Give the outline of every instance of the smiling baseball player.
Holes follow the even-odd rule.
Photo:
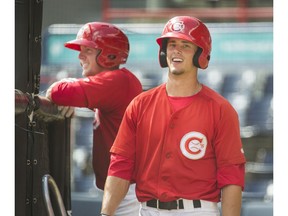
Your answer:
[[[242,191],[244,187],[245,159],[240,136],[238,116],[235,110],[226,99],[208,87],[200,83],[197,78],[198,68],[207,69],[210,58],[211,48],[211,38],[208,28],[199,20],[193,17],[185,16],[177,16],[167,22],[161,36],[156,40],[160,47],[159,52],[159,59],[161,67],[168,67],[169,71],[167,82],[136,97],[130,104],[127,109],[120,127],[119,132],[111,149],[111,162],[105,187],[102,208],[102,215],[112,215],[128,189],[130,182],[136,182],[136,195],[142,206],[139,215],[148,216],[160,215],[165,216],[175,215],[219,216],[218,202],[222,203],[222,216],[240,216]]]

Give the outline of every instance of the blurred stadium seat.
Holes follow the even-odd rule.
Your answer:
[[[247,125],[252,126],[256,128],[258,132],[263,133],[261,132],[267,133],[265,132],[269,133],[273,131],[273,95],[263,95],[263,96],[259,98],[253,99],[247,113],[247,117],[246,121]]]
[[[241,216],[273,216],[273,202],[254,201],[253,201],[248,201],[250,202],[243,202],[242,207],[242,209]]]
[[[229,94],[237,92],[238,93],[243,93],[252,94],[254,89],[253,88],[256,81],[256,72],[251,70],[247,70],[242,72],[236,73],[226,74],[224,77],[221,92],[221,94],[225,97]]]
[[[243,92],[237,93],[239,92],[232,92],[234,93],[226,94],[226,98],[231,104],[234,107],[238,114],[240,125],[240,127],[243,127],[247,125],[246,120],[246,118],[247,112],[251,102],[251,98],[252,98],[250,93]]]
[[[223,73],[222,73],[218,70],[214,69],[214,70],[205,71],[199,70],[198,77],[200,82],[216,91],[216,92],[220,93],[222,85],[223,79]]]
[[[266,95],[272,95],[273,93],[273,74],[269,74],[266,78],[266,80],[264,84],[264,88],[263,93]]]

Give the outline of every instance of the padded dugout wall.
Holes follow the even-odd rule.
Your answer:
[[[56,118],[43,112],[38,112],[43,104],[39,103],[39,97],[36,95],[39,94],[41,57],[41,38],[43,0],[15,0],[15,90],[23,93],[23,98],[28,100],[20,100],[15,96],[15,198],[15,216],[43,216],[48,215],[44,200],[42,189],[42,177],[46,174],[50,174],[54,179],[60,191],[65,207],[67,211],[71,210],[70,171],[70,119]],[[56,198],[50,193],[53,208],[54,208],[55,215],[59,215],[59,209],[56,203]],[[17,108],[20,104],[26,108],[21,112],[16,112]],[[52,106],[48,104],[43,105]]]

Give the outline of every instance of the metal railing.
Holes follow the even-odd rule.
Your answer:
[[[54,209],[53,211],[52,203],[50,197],[49,188],[51,189],[53,193],[56,198],[57,203],[61,213],[61,216],[67,216],[67,212],[66,212],[65,208],[60,192],[56,183],[52,176],[48,174],[47,174],[42,177],[42,186],[44,199],[47,210],[49,216],[55,216]]]

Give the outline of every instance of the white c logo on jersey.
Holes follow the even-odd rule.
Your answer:
[[[189,159],[196,160],[202,158],[205,154],[206,149],[207,145],[207,140],[206,136],[199,132],[189,132],[183,136],[180,142],[180,148],[183,155]]]

